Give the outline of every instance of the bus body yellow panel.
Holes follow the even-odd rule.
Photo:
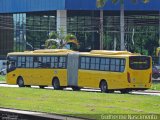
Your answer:
[[[17,78],[21,76],[23,78],[25,86],[26,85],[37,85],[52,86],[52,82],[53,78],[57,77],[59,79],[61,87],[62,86],[67,86],[67,70],[65,69],[19,69],[15,70],[7,74],[7,83],[10,84],[17,84]]]
[[[117,73],[115,72],[109,73],[105,71],[93,71],[85,70],[87,71],[81,70],[79,70],[79,86],[83,86],[93,88],[99,88],[99,83],[100,85],[101,80],[106,80],[108,85],[108,89],[117,89],[126,88],[127,84],[128,86],[127,82],[127,79],[125,73]]]

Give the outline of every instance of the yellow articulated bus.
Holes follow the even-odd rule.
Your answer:
[[[7,57],[7,84],[17,84],[21,87],[35,85],[41,88],[48,86],[53,86],[57,90],[62,89],[66,87],[72,87],[73,90],[79,90],[84,87],[89,88],[100,88],[101,92],[113,92],[118,89],[122,93],[127,93],[133,90],[143,90],[147,89],[151,87],[152,67],[152,61],[151,57],[135,54],[125,51],[114,51],[98,50],[94,50],[90,52],[77,52],[69,50],[62,49],[56,50],[38,50],[27,52],[17,52],[9,53]]]

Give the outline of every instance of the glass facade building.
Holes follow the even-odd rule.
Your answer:
[[[15,3],[11,0],[6,1],[2,0],[0,2],[0,56],[6,56],[7,52],[20,51],[39,49],[43,49],[45,42],[48,38],[51,31],[57,31],[59,26],[61,22],[67,22],[60,27],[66,27],[66,33],[71,33],[77,36],[80,46],[80,51],[89,51],[93,49],[100,49],[100,13],[100,9],[96,8],[96,0],[87,1],[85,0],[38,0],[20,0],[15,0]],[[125,46],[126,50],[133,52],[139,52],[145,54],[153,55],[155,50],[159,45],[160,35],[160,7],[156,4],[160,4],[160,0],[156,0],[145,5],[141,3],[137,3],[136,5],[131,4],[128,0],[125,0],[125,23],[124,27],[125,39]],[[103,17],[104,41],[103,47],[107,50],[120,50],[120,18],[119,3],[115,5],[109,2],[104,8],[103,11],[104,19]],[[66,11],[66,15],[57,15],[58,11]]]

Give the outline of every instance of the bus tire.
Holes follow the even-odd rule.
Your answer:
[[[127,94],[131,91],[125,89],[121,89],[123,90],[120,90],[121,94]]]
[[[100,85],[99,85],[102,93],[106,93],[108,90],[108,86],[106,81],[104,80],[103,79],[100,83]]]
[[[159,75],[158,74],[154,74],[151,76],[155,79],[158,79]]]
[[[24,81],[22,77],[18,77],[17,83],[19,87],[26,87],[24,85]]]
[[[52,87],[53,85],[54,90],[61,90],[60,83],[58,78],[54,78],[52,82]]]
[[[42,89],[44,89],[45,86],[41,86],[40,84],[39,88]]]
[[[80,91],[81,88],[76,86],[73,86],[72,89],[74,91]]]
[[[114,93],[114,90],[108,90],[108,93]]]

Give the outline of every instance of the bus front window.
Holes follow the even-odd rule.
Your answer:
[[[13,57],[8,57],[7,60],[7,73],[12,71],[16,69],[16,59]]]

